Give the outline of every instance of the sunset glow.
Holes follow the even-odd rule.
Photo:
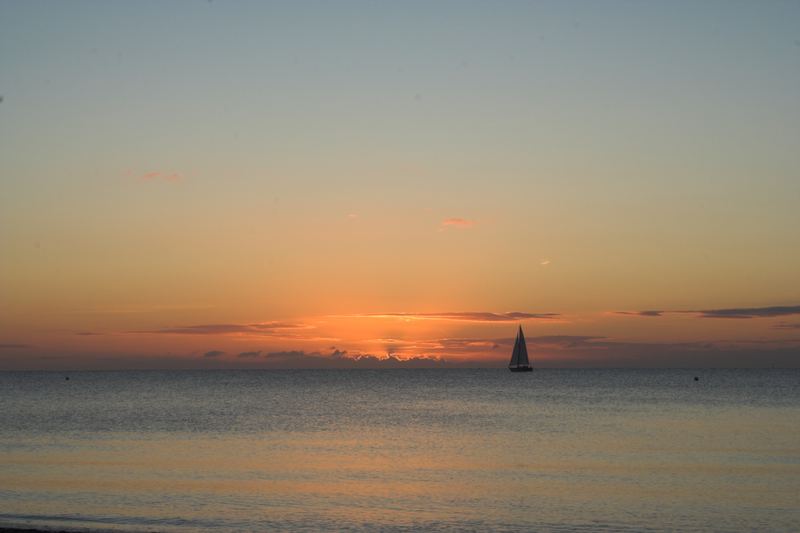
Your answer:
[[[795,5],[736,4],[722,23],[710,5],[626,5],[611,16],[599,5],[573,11],[558,3],[511,3],[496,11],[480,4],[418,4],[414,10],[387,5],[317,5],[313,16],[292,3],[201,3],[186,5],[51,5],[46,17],[36,2],[7,5],[0,20],[0,136],[0,240],[0,369],[276,367],[318,364],[503,365],[519,324],[526,330],[535,362],[547,366],[796,366],[800,331],[800,273],[798,54]],[[143,26],[159,39],[142,38]]]

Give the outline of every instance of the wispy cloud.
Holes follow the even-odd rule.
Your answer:
[[[653,317],[660,317],[666,312],[661,310],[646,310],[642,311],[617,311],[613,314],[634,316]]]
[[[196,335],[272,335],[285,330],[290,330],[308,328],[306,325],[294,323],[273,321],[269,322],[242,324],[209,324],[168,327],[150,330],[140,330],[128,332],[139,334],[163,334]]]
[[[547,266],[551,264],[551,262],[549,259],[545,259],[545,260],[540,261],[540,265],[543,266]]]
[[[220,357],[226,353],[224,351],[216,350],[212,350],[207,352],[203,355],[203,357],[208,358],[216,358]]]
[[[716,309],[696,311],[700,317],[707,318],[756,318],[784,316],[800,314],[800,304],[793,306],[777,306],[754,308],[732,308]]]
[[[240,358],[256,358],[260,356],[261,352],[262,351],[245,351],[247,352],[242,352],[238,354],[239,359]]]
[[[695,315],[701,318],[719,318],[738,319],[767,318],[800,314],[800,305],[793,306],[775,306],[751,308],[730,308],[695,310],[656,310],[634,311],[615,311],[614,314],[635,316],[654,317],[659,317],[665,314],[688,314]]]
[[[561,315],[557,313],[539,313],[517,312],[496,313],[494,312],[440,312],[438,313],[384,313],[357,315],[349,315],[352,316],[370,318],[391,318],[415,320],[441,320],[460,321],[483,322],[511,322],[529,320],[549,320],[558,318]]]
[[[458,217],[451,217],[443,220],[441,224],[441,229],[451,228],[466,229],[472,228],[476,223],[473,221]]]
[[[0,343],[0,349],[23,349],[30,348],[31,346],[27,344],[11,343]]]

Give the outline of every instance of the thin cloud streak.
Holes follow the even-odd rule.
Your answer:
[[[517,312],[498,313],[492,312],[441,312],[439,313],[384,313],[353,315],[348,315],[349,317],[364,318],[385,318],[419,320],[438,320],[459,321],[482,322],[512,322],[530,320],[552,320],[562,316],[558,313],[539,313]]]
[[[467,229],[474,227],[475,222],[473,221],[458,217],[451,217],[443,220],[441,224],[442,229],[450,228]]]
[[[685,314],[694,315],[700,318],[750,319],[755,318],[768,318],[800,314],[800,305],[793,306],[775,306],[752,308],[729,308],[698,310],[655,310],[633,311],[614,311],[613,314],[631,316],[654,317],[660,317],[666,314]]]
[[[653,317],[658,317],[662,316],[667,311],[657,310],[646,310],[642,311],[616,311],[612,314],[632,316]]]
[[[740,319],[755,318],[774,317],[800,314],[800,304],[793,306],[777,306],[754,308],[738,308],[718,309],[695,311],[703,318],[735,318]]]
[[[308,329],[310,326],[295,323],[283,322],[266,322],[262,323],[238,324],[212,324],[181,326],[162,328],[151,330],[142,330],[130,331],[127,333],[138,334],[165,334],[188,335],[234,335],[238,334],[259,335],[272,335],[279,334],[283,330]]]

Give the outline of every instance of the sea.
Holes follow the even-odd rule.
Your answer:
[[[270,531],[800,531],[800,370],[540,370],[513,374],[504,369],[399,369],[367,370],[44,372],[0,372],[0,526],[74,531],[187,532]]]

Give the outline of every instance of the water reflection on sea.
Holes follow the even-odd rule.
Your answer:
[[[57,373],[0,373],[0,524],[142,531],[183,531],[379,529],[579,530],[800,530],[800,372],[783,370],[682,371],[678,370],[541,370],[522,375],[501,370],[261,371],[74,373],[68,382]]]

